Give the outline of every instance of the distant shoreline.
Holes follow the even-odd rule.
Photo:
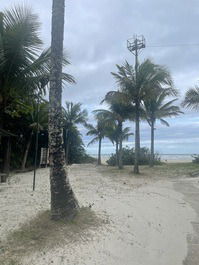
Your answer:
[[[161,156],[161,160],[162,162],[171,163],[181,163],[192,162],[193,158],[193,156],[197,156],[199,154],[159,154],[160,158]],[[101,155],[102,159],[103,164],[104,163],[110,158],[111,154],[103,154]],[[88,154],[91,156],[95,158],[99,155],[96,154]]]

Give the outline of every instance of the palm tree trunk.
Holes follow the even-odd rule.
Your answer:
[[[122,123],[120,123],[118,124],[119,128],[119,152],[118,167],[119,169],[123,169],[122,153],[122,140],[123,142],[122,137]]]
[[[49,136],[50,158],[50,174],[51,196],[51,215],[53,219],[60,219],[65,217],[72,218],[76,214],[79,207],[77,199],[76,199],[70,184],[66,171],[64,167],[65,163],[64,156],[63,137],[62,118],[62,71],[63,49],[64,23],[65,4],[65,0],[53,0],[52,19],[52,32],[51,55],[51,77],[49,98],[50,103],[49,108]]]
[[[150,167],[153,167],[154,165],[154,121],[152,121],[151,126],[151,148],[150,163]]]
[[[116,144],[116,166],[119,166],[119,144],[117,139]]]
[[[134,172],[135,174],[139,174],[139,161],[140,145],[140,112],[139,114],[140,109],[140,105],[139,100],[137,100],[135,105],[136,109],[135,126],[135,155],[134,168]]]
[[[32,139],[33,133],[33,131],[31,131],[31,133],[27,143],[26,148],[23,159],[21,167],[21,170],[25,170],[25,168],[26,164],[29,151]]]
[[[99,138],[99,142],[98,155],[98,165],[101,165],[101,144],[102,140],[103,139]]]

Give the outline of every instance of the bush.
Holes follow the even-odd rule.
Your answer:
[[[134,164],[135,156],[135,152],[133,148],[131,150],[129,147],[125,147],[124,149],[123,147],[123,154],[122,159],[123,157],[123,165],[132,165]],[[139,164],[142,165],[148,165],[150,161],[150,151],[148,148],[144,147],[140,149],[140,153]],[[112,154],[110,158],[106,161],[108,165],[112,166],[116,166],[116,154]],[[155,165],[159,165],[161,164],[161,160],[159,155],[157,154],[155,154],[154,157],[154,163]]]
[[[199,164],[199,155],[195,155],[191,156],[193,157],[192,163],[194,163]]]

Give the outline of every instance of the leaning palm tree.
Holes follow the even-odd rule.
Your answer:
[[[150,162],[150,166],[153,167],[154,165],[154,138],[155,126],[156,120],[160,120],[161,123],[167,126],[169,126],[169,124],[164,118],[176,116],[184,112],[180,111],[180,110],[179,106],[173,105],[177,100],[177,98],[169,101],[165,103],[165,99],[169,96],[169,92],[168,94],[166,89],[163,91],[157,91],[153,93],[153,97],[144,100],[143,106],[144,116],[151,128],[151,149]]]
[[[195,88],[190,88],[186,93],[184,101],[182,102],[182,106],[188,108],[194,109],[195,110],[199,110],[199,87],[197,86],[193,87]]]
[[[98,152],[98,157],[97,164],[100,165],[101,165],[101,148],[103,137],[104,139],[107,135],[107,132],[108,128],[107,121],[101,117],[96,117],[97,122],[96,126],[90,125],[92,124],[86,124],[86,128],[88,129],[87,135],[90,136],[94,136],[94,137],[88,144],[88,146],[97,142],[99,143]]]
[[[150,97],[150,94],[153,89],[157,89],[161,90],[166,87],[173,94],[175,94],[175,90],[173,88],[173,84],[170,73],[168,72],[166,68],[155,64],[148,59],[141,63],[138,67],[136,73],[133,66],[131,66],[127,61],[123,66],[116,65],[118,72],[112,74],[116,80],[116,81],[119,86],[120,91],[124,93],[126,97],[135,107],[135,154],[134,173],[139,174],[139,163],[140,141],[140,121],[141,103],[146,97]]]
[[[53,219],[60,219],[65,217],[69,218],[73,217],[76,213],[79,207],[78,203],[71,186],[66,172],[65,167],[63,141],[62,108],[62,71],[63,49],[64,25],[65,4],[65,0],[53,0],[52,17],[52,30],[51,53],[51,77],[50,81],[49,104],[49,132],[50,166],[50,174],[51,196],[51,215]],[[67,77],[69,83],[74,83],[73,78],[69,75]]]
[[[68,164],[69,147],[70,137],[70,131],[73,130],[73,127],[79,124],[81,124],[85,125],[87,121],[88,114],[86,109],[81,110],[82,105],[83,104],[79,103],[66,102],[66,108],[63,108],[63,121],[64,131],[65,149],[65,156],[66,164]]]

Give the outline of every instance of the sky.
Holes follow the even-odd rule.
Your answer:
[[[75,77],[78,84],[64,87],[63,92],[63,103],[66,101],[81,102],[84,108],[88,108],[90,122],[93,122],[92,110],[103,107],[100,103],[104,96],[108,91],[117,89],[116,83],[110,73],[116,71],[115,64],[121,64],[126,60],[134,65],[134,57],[128,50],[125,42],[135,34],[144,35],[146,42],[146,48],[141,53],[139,57],[140,62],[147,58],[151,59],[156,63],[167,66],[172,75],[176,88],[180,91],[179,104],[182,100],[187,89],[199,83],[199,38],[198,30],[199,18],[199,4],[198,0],[102,0],[66,0],[66,8],[65,33],[64,46],[72,65],[66,70]],[[156,125],[156,141],[155,148],[158,153],[199,153],[199,114],[185,109],[185,114],[176,118],[172,118],[167,120],[170,124],[169,129],[158,123]],[[32,7],[33,11],[38,14],[41,22],[41,37],[44,42],[44,47],[50,47],[51,21],[51,9],[52,1],[44,0],[40,1],[30,0],[25,1],[23,0],[0,0],[0,10],[24,3]],[[141,138],[142,146],[149,146],[150,142],[150,128],[146,123],[142,123],[141,128]],[[114,148],[105,138],[105,144],[102,153],[112,152]],[[97,145],[88,148],[89,153],[97,153]],[[132,127],[132,132],[134,129],[134,123],[128,123],[127,125]],[[84,136],[85,144],[87,144],[90,139]],[[127,145],[133,146],[133,137]],[[85,129],[80,127],[81,132],[85,135]],[[198,45],[184,45],[186,44],[198,44]]]

